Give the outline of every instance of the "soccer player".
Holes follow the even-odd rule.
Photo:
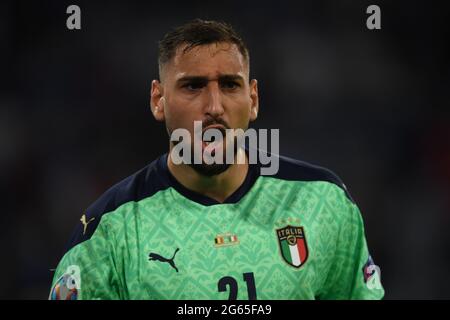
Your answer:
[[[244,164],[174,163],[170,151],[177,145],[171,140],[169,151],[142,169],[111,188],[92,204],[82,216],[68,247],[55,272],[49,299],[348,299],[381,299],[385,293],[380,283],[380,273],[369,255],[361,214],[341,180],[329,170],[314,165],[279,156],[279,171],[271,176],[261,175],[261,164],[249,163],[246,152]],[[257,81],[249,78],[249,51],[241,38],[228,24],[197,19],[181,26],[166,34],[159,46],[159,80],[153,80],[151,91],[151,110],[156,120],[165,122],[169,136],[177,129],[185,129],[194,136],[194,121],[201,121],[203,130],[215,128],[223,133],[228,129],[246,129],[259,113]],[[217,145],[225,151],[229,141],[225,139]],[[202,152],[210,145],[205,141],[200,141]]]

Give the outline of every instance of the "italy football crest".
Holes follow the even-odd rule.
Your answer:
[[[305,264],[307,260],[308,256],[308,250],[305,236],[304,232],[303,227],[287,225],[286,227],[276,230],[278,238],[280,249],[281,254],[285,261],[290,265],[296,268],[298,268]]]

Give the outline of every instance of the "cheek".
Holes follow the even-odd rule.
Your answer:
[[[234,106],[230,108],[230,113],[229,117],[231,121],[230,120],[230,125],[235,128],[243,128],[243,129],[247,128],[250,120],[250,112],[251,100],[249,99],[243,98],[238,101],[238,102],[234,104]]]
[[[193,130],[193,123],[195,119],[196,121],[194,109],[183,101],[172,100],[167,102],[165,111],[166,125],[168,129],[172,132],[174,130],[178,128],[184,128],[189,130],[189,131]]]

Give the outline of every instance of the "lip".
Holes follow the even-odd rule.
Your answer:
[[[220,124],[216,124],[208,126],[202,130],[202,149],[204,149],[209,145],[218,146],[218,141],[208,142],[210,143],[208,143],[203,140],[203,136],[207,130],[212,129],[216,129],[220,131],[223,139],[219,141],[223,141],[224,138],[225,140],[226,131],[226,127]]]
[[[203,129],[202,133],[204,133],[208,130],[211,129],[217,129],[221,131],[223,133],[225,133],[226,128],[225,127],[225,126],[218,124],[214,124],[216,125],[211,125]]]

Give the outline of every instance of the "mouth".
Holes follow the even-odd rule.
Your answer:
[[[214,124],[216,125],[211,125],[206,127],[202,130],[202,134],[203,134],[208,130],[212,129],[216,129],[220,131],[222,134],[223,135],[225,134],[226,130],[225,126],[224,126],[220,124]]]
[[[214,149],[218,148],[223,142],[225,138],[226,133],[226,129],[223,125],[217,124],[213,125],[211,125],[203,129],[202,134],[202,149],[204,150],[207,146],[212,145],[214,146]],[[211,136],[211,137],[210,141],[205,141],[205,134],[209,129],[214,129],[219,130],[222,136],[222,139],[219,139],[217,141],[215,136]]]

